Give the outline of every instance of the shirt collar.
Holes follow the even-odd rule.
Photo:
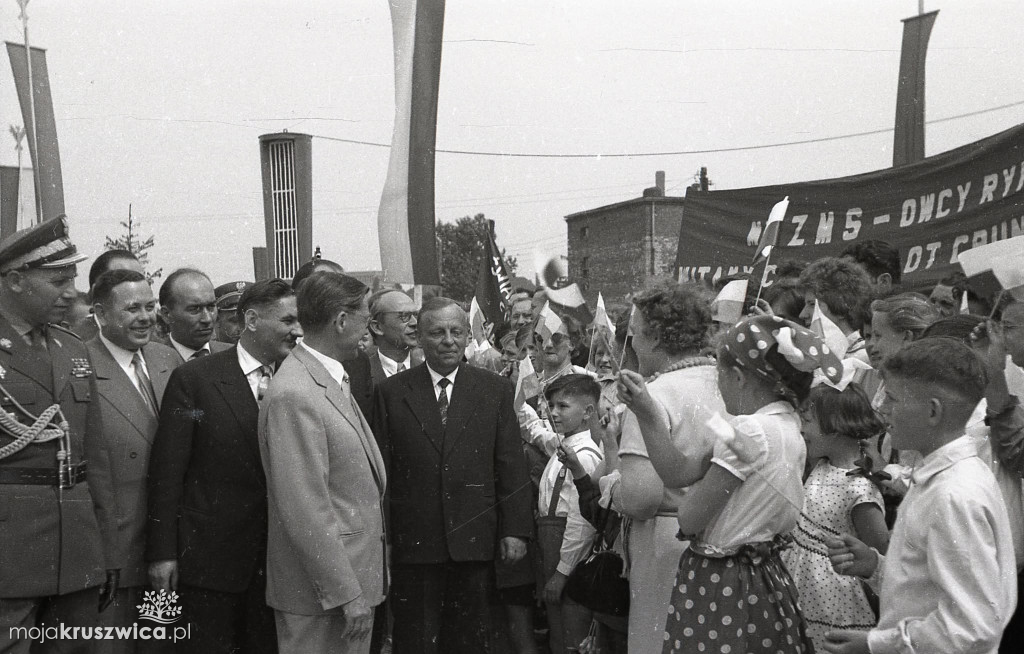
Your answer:
[[[754,414],[766,415],[770,415],[788,413],[794,413],[795,410],[789,402],[782,400],[772,402],[758,409]]]
[[[113,343],[102,334],[100,331],[98,335],[101,341],[121,368],[126,369],[130,366],[134,358],[135,353]]]
[[[188,361],[198,350],[190,348],[178,342],[169,333],[168,336],[169,341],[182,358],[183,360]],[[205,350],[210,353],[210,346],[209,341],[199,350]]]
[[[977,446],[968,435],[964,435],[944,445],[928,455],[917,465],[910,477],[915,484],[924,484],[937,474],[957,463],[973,456],[977,456]]]
[[[344,390],[348,376],[342,364],[337,360],[327,356],[310,346],[304,342],[296,345],[301,346],[326,368],[328,372],[338,383]]]
[[[587,440],[591,440],[591,434],[590,430],[585,430],[569,436],[564,436],[562,441],[565,446],[574,447],[583,441]]]
[[[244,375],[248,376],[248,375],[257,370],[262,369],[263,365],[261,362],[254,357],[239,343],[237,346],[237,351],[238,361]]]
[[[7,316],[8,321],[11,326],[20,336],[24,337],[31,332],[34,327],[23,320],[19,316],[11,314],[12,315]]]
[[[407,354],[404,360],[400,361],[395,360],[385,355],[378,349],[378,355],[382,368],[388,376],[397,374],[399,364],[404,364],[406,369],[411,368],[411,349]]]
[[[431,368],[429,364],[425,364],[430,375],[433,386],[437,386],[439,380],[443,377],[447,378],[454,387],[454,385],[456,376],[460,368],[458,367],[447,375],[442,376],[442,375]]]

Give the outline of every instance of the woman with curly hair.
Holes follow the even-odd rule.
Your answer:
[[[622,424],[622,436],[619,450],[621,479],[612,489],[613,507],[631,519],[626,536],[631,596],[628,649],[631,654],[661,652],[667,612],[678,561],[685,545],[677,539],[676,506],[689,479],[699,479],[715,444],[705,436],[704,424],[715,412],[726,413],[717,389],[715,360],[705,355],[712,322],[709,292],[697,284],[673,284],[645,290],[635,297],[631,320],[632,344],[639,363],[639,373],[651,379],[648,388],[663,413],[672,442],[646,443],[635,416],[626,410]]]
[[[805,306],[799,316],[804,326],[810,326],[814,307],[817,302],[823,315],[836,324],[847,338],[848,346],[846,357],[853,357],[868,363],[864,340],[861,335],[863,308],[872,296],[871,278],[862,266],[851,261],[834,257],[826,257],[810,263],[799,276],[799,283],[804,291]]]

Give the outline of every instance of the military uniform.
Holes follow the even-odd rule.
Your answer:
[[[57,621],[84,626],[96,624],[98,595],[94,589],[107,581],[107,570],[119,569],[124,555],[117,550],[115,506],[107,452],[98,434],[100,422],[99,405],[93,401],[97,385],[86,347],[75,334],[58,325],[27,325],[14,315],[0,315],[0,404],[5,414],[0,419],[0,652],[28,650],[29,642],[12,640],[8,627],[31,627],[44,621],[51,627]],[[18,237],[45,241],[42,253],[50,257],[39,267],[66,267],[82,260],[66,237],[66,224],[55,226],[50,221],[16,234],[0,245],[0,274],[8,274],[11,259],[24,268],[38,263]],[[49,422],[48,434],[60,436],[47,440],[36,439],[17,450],[17,435],[55,404],[59,409]],[[68,651],[90,651],[91,643],[60,642],[47,644]],[[60,234],[56,246],[46,239],[53,234]]]

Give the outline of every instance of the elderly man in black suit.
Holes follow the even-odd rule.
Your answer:
[[[388,466],[393,574],[391,605],[395,617],[394,654],[475,653],[490,651],[490,594],[494,586],[494,558],[497,551],[505,561],[521,560],[534,529],[530,487],[513,401],[513,388],[507,378],[461,363],[470,332],[467,314],[453,301],[444,297],[426,301],[419,314],[418,335],[426,363],[395,375],[378,387],[377,431]]]
[[[97,397],[102,410],[102,429],[95,435],[104,440],[111,464],[110,472],[117,505],[118,537],[127,556],[127,563],[121,573],[119,590],[107,621],[108,625],[128,627],[138,618],[137,607],[142,599],[142,591],[148,580],[144,557],[146,516],[146,479],[151,446],[158,424],[159,405],[171,373],[178,365],[179,357],[169,347],[150,341],[156,318],[156,300],[146,276],[136,270],[117,269],[101,274],[92,287],[93,310],[101,331],[86,344],[97,378]],[[135,652],[135,641],[125,639],[110,642],[113,652]]]
[[[257,440],[258,402],[277,366],[288,354],[301,334],[294,295],[289,283],[276,279],[256,283],[245,291],[237,308],[246,326],[236,346],[184,364],[173,373],[166,390],[149,470],[149,508],[147,554],[151,584],[158,589],[178,588],[192,631],[191,639],[177,643],[180,650],[200,652],[276,652],[275,618],[265,602],[267,523],[267,488]]]

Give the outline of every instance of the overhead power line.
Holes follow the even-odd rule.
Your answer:
[[[476,156],[516,158],[581,159],[624,158],[695,155],[760,150],[842,140],[893,132],[895,128],[883,128],[874,130],[792,141],[732,147],[653,152],[615,153],[604,154],[600,153],[591,154],[573,153],[525,153],[436,149],[436,153]],[[926,121],[927,124],[935,124],[988,113],[1024,105],[1024,100],[994,107]],[[315,138],[330,141],[384,148],[391,148],[390,144],[318,135],[311,135]]]

